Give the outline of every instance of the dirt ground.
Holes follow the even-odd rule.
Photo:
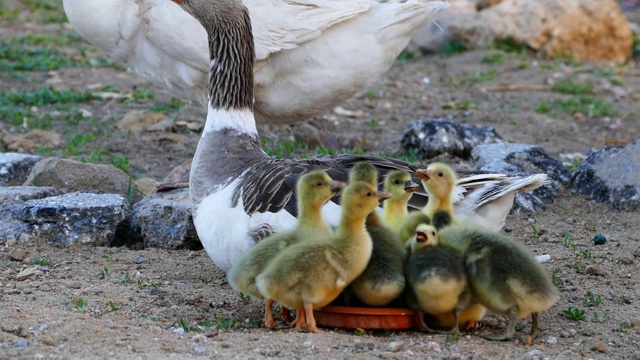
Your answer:
[[[323,334],[306,334],[288,330],[270,330],[260,327],[262,304],[233,292],[204,251],[144,249],[138,250],[83,247],[56,248],[40,242],[0,245],[0,359],[67,358],[185,358],[199,355],[208,358],[466,358],[483,359],[514,358],[591,358],[640,359],[640,219],[637,213],[618,212],[564,190],[546,211],[519,217],[510,216],[506,222],[511,234],[538,254],[550,254],[551,260],[545,264],[560,292],[560,301],[542,316],[542,337],[527,345],[516,342],[490,342],[477,336],[502,330],[504,318],[490,314],[477,331],[464,333],[459,338],[413,332],[369,332],[329,329]],[[384,78],[342,104],[342,109],[328,112],[305,125],[259,128],[267,149],[278,156],[345,151],[398,154],[404,127],[413,120],[438,117],[475,125],[492,125],[506,141],[538,145],[573,168],[588,151],[610,144],[620,144],[640,138],[640,70],[637,60],[619,68],[598,64],[576,64],[569,60],[545,61],[510,45],[497,49],[424,56],[398,62]],[[81,41],[68,27],[56,1],[41,1],[52,6],[31,7],[39,1],[8,1],[1,13],[1,101],[0,136],[17,135],[38,127],[61,135],[59,145],[34,144],[27,152],[115,164],[135,176],[159,179],[194,153],[205,111],[196,104],[178,102],[163,88],[154,87],[103,59],[105,55]],[[172,123],[159,131],[130,131],[117,129],[115,123],[133,110],[151,110],[166,114]],[[30,93],[46,87],[93,93],[99,100],[54,101],[16,100],[20,91]],[[9,55],[19,53],[20,47],[51,50],[45,67],[29,71],[29,61]],[[19,272],[35,265],[46,270],[19,281]],[[322,147],[308,140],[319,131],[331,140]],[[603,245],[593,245],[594,235],[603,233],[608,241]],[[585,318],[576,321],[564,313],[573,308],[577,318],[583,309]],[[28,253],[21,262],[10,259],[22,250]],[[75,66],[55,66],[57,60],[71,60]],[[443,158],[463,166],[470,166],[466,160]],[[637,8],[628,14],[636,22],[640,14]],[[517,88],[506,92],[503,83]]]

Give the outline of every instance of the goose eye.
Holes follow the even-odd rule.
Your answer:
[[[438,175],[439,177],[443,177],[445,175],[441,172],[439,172]]]

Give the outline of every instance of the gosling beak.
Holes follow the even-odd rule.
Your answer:
[[[415,171],[422,181],[423,180],[427,181],[429,180],[431,175],[431,171],[428,169],[419,169]]]
[[[341,191],[345,188],[347,184],[345,182],[334,180],[333,179],[330,183],[330,191],[334,193],[337,193]]]
[[[383,202],[383,201],[388,199],[391,198],[391,194],[387,192],[381,191],[377,191],[379,202]]]
[[[427,231],[421,230],[416,230],[416,242],[419,243],[427,243],[429,238],[428,235]]]
[[[405,185],[404,190],[409,193],[412,193],[416,191],[416,190],[421,186],[416,183],[409,180],[408,179],[405,183]]]

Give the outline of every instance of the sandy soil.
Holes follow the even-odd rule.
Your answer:
[[[612,211],[605,206],[565,191],[543,212],[508,219],[507,226],[513,236],[539,254],[550,254],[552,260],[545,264],[562,294],[558,303],[542,316],[543,336],[531,345],[514,342],[494,343],[476,336],[501,330],[505,319],[491,314],[476,332],[463,333],[459,339],[416,332],[361,332],[333,329],[319,335],[261,328],[262,304],[240,296],[226,284],[223,273],[213,265],[205,252],[92,248],[80,246],[58,248],[39,242],[0,246],[0,358],[184,358],[192,356],[235,358],[368,358],[376,356],[387,358],[597,358],[640,358],[639,264],[640,238],[638,214]],[[640,98],[640,70],[636,61],[622,67],[541,60],[530,54],[488,50],[422,57],[394,66],[386,77],[344,103],[343,108],[357,113],[353,119],[333,110],[309,122],[312,130],[326,133],[339,150],[398,153],[403,129],[411,120],[438,116],[470,124],[494,126],[505,140],[540,145],[554,157],[587,152],[607,144],[620,144],[640,138],[638,102]],[[62,134],[63,144],[51,149],[34,148],[31,152],[86,159],[95,148],[101,149],[101,162],[111,162],[116,157],[127,157],[132,175],[159,179],[192,155],[199,135],[180,123],[203,124],[204,110],[190,103],[181,109],[166,111],[175,124],[164,131],[136,133],[116,130],[115,123],[129,111],[169,102],[171,96],[166,90],[154,87],[116,67],[77,67],[38,72],[0,73],[0,89],[37,90],[45,86],[82,91],[104,89],[126,96],[149,88],[155,97],[130,101],[106,100],[71,105],[91,113],[90,119],[74,126],[55,117],[49,130]],[[616,113],[605,117],[586,109],[574,115],[555,103],[577,96],[550,90],[553,85],[563,80],[592,86],[594,98],[608,104]],[[279,156],[314,152],[313,142],[306,151],[291,141],[308,139],[309,125],[260,128],[268,148]],[[0,38],[5,40],[22,35],[60,35],[69,30],[65,25],[34,22],[26,12],[16,20],[2,24]],[[81,48],[93,56],[104,55],[76,40],[68,44],[50,45],[64,53],[79,57]],[[67,146],[77,134],[101,134],[74,148],[79,153],[72,153]],[[45,271],[18,281],[20,271],[33,266],[44,266]],[[0,118],[0,133],[27,132]],[[570,320],[564,312],[571,307],[586,311],[583,320]],[[609,241],[596,247],[591,239],[601,232]],[[501,91],[502,84],[523,85],[519,91]],[[22,262],[10,259],[24,249],[28,254]],[[31,109],[42,114],[54,109],[52,105]],[[467,167],[467,160],[444,158]]]

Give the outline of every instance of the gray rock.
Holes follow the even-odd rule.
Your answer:
[[[475,168],[479,170],[494,171],[510,175],[523,175],[539,173],[546,173],[548,177],[548,183],[541,187],[529,193],[521,192],[517,193],[512,211],[517,214],[523,210],[530,211],[536,211],[545,209],[547,204],[552,202],[559,190],[568,185],[570,178],[570,173],[560,161],[549,156],[541,147],[523,144],[502,143],[482,145],[475,147],[472,152],[472,159],[475,163]]]
[[[20,204],[14,204],[11,203],[7,204],[3,204],[0,208],[0,245],[12,241],[16,241],[20,243],[24,243],[30,241],[33,237],[33,227],[25,222],[21,221],[21,212],[22,208]]]
[[[605,202],[613,209],[632,211],[640,208],[640,140],[637,140],[623,147],[616,146],[603,148],[590,155],[587,159],[573,174],[571,178],[571,192],[588,196],[598,202]]]
[[[52,187],[21,186],[10,186],[8,187],[0,187],[0,203],[4,206],[10,204],[17,204],[22,203],[28,200],[39,199],[55,195],[55,189]]]
[[[185,248],[195,250],[203,249],[196,232],[192,217],[192,207],[188,189],[177,189],[168,192],[156,193],[146,197],[134,205],[131,214],[131,229],[137,241],[142,241],[146,247],[156,247],[172,249],[178,249]]]
[[[404,151],[411,153],[415,153],[425,159],[430,158],[446,153],[460,157],[465,159],[469,157],[473,148],[481,144],[485,144],[503,142],[493,127],[475,127],[464,124],[459,124],[443,119],[426,119],[414,121],[408,125],[404,132],[401,144]]]
[[[142,197],[136,190],[132,180],[125,172],[110,165],[85,163],[67,159],[51,158],[46,158],[39,161],[35,164],[24,185],[50,186],[56,188],[59,192],[64,193],[83,191],[101,192],[113,194],[119,194],[126,198],[130,196],[132,203],[139,201]]]
[[[35,236],[56,245],[68,245],[79,243],[106,246],[115,246],[124,245],[127,241],[129,208],[125,198],[115,194],[101,194],[85,192],[77,192],[59,196],[27,201],[22,207],[20,220],[32,226]]]
[[[0,186],[10,186],[21,185],[26,179],[32,168],[37,161],[40,160],[40,157],[32,155],[16,153],[0,153]]]

